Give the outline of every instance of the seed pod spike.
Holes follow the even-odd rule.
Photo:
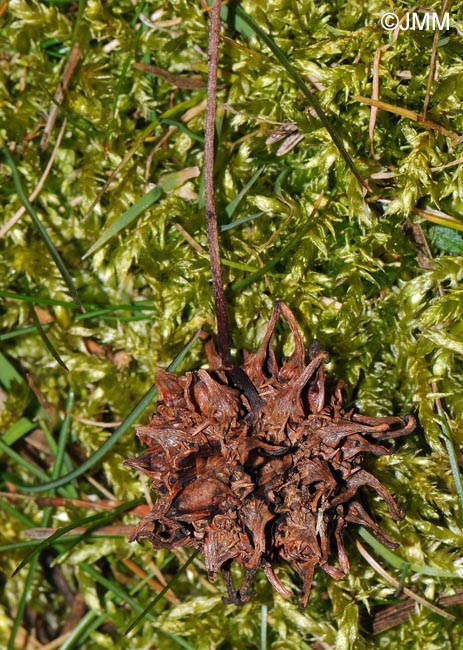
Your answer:
[[[270,376],[275,376],[278,372],[278,367],[273,350],[270,345],[271,341],[280,313],[280,301],[276,301],[275,305],[272,312],[261,344],[255,354],[250,354],[245,361],[243,368],[254,384],[262,383]]]
[[[305,350],[302,335],[299,327],[294,316],[285,303],[278,301],[279,311],[285,319],[294,337],[295,343],[295,348],[292,354],[284,363],[280,371],[280,379],[289,379],[293,376],[294,372],[297,372],[305,362]]]

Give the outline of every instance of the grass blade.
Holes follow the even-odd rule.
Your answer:
[[[35,555],[32,559],[17,608],[16,614],[14,619],[10,637],[8,643],[8,650],[13,650],[17,647],[15,641],[22,619],[23,621],[24,612],[29,594],[32,587],[35,571],[37,567],[39,556]],[[45,508],[41,520],[41,526],[45,527],[48,526],[51,514],[51,508]]]
[[[284,53],[278,46],[270,35],[264,30],[238,5],[233,5],[233,10],[238,18],[246,24],[254,33],[257,37],[265,43],[295,82],[312,106],[323,125],[327,130],[345,162],[359,182],[367,191],[372,191],[367,182],[362,176],[344,146],[341,139],[332,125],[326,114],[322,108],[318,100],[292,65]],[[235,23],[238,30],[239,28],[239,23]]]
[[[447,452],[456,492],[459,512],[459,525],[463,527],[463,486],[461,474],[459,468],[459,463],[454,444],[447,414],[438,406],[439,417],[438,421],[442,429],[444,442]]]
[[[55,460],[52,472],[52,480],[56,479],[59,475],[65,458],[65,450],[70,430],[71,418],[71,413],[74,402],[74,391],[70,389],[65,409],[65,416],[61,426],[56,453]]]
[[[422,209],[414,208],[413,212],[426,219],[441,226],[451,228],[459,231],[463,231],[463,222],[441,211],[436,210],[429,208]]]
[[[93,567],[86,563],[82,562],[79,563],[79,567],[94,579],[98,583],[104,587],[123,602],[125,602],[138,612],[144,612],[143,607],[125,591],[118,585],[103,576]],[[147,613],[146,616],[152,623],[156,619],[151,615]]]
[[[98,239],[83,256],[82,259],[85,259],[106,243],[114,236],[133,222],[144,210],[148,208],[160,198],[162,194],[162,190],[158,185],[146,194],[137,202],[116,219],[117,220],[107,228]]]
[[[18,440],[35,428],[37,424],[24,417],[22,417],[3,434],[0,438],[6,445],[11,446]]]
[[[17,609],[8,643],[8,650],[13,650],[17,647],[15,643],[17,634],[23,617],[27,599],[27,597],[32,586],[34,575],[38,562],[38,555],[31,562],[27,576],[24,583],[24,587],[17,606]]]
[[[43,328],[33,306],[30,311],[33,320],[38,333],[44,344],[52,356],[62,368],[68,372],[69,370],[50,340],[47,336]]]
[[[0,290],[0,297],[7,298],[15,300],[19,300],[36,304],[54,306],[61,306],[66,307],[72,309],[74,309],[79,306],[75,303],[68,301],[64,301],[23,294]]]
[[[81,311],[85,311],[71,277],[62,259],[47,232],[37,215],[33,207],[29,201],[22,187],[18,171],[11,155],[5,146],[2,151],[11,169],[13,179],[19,198],[32,219],[50,254],[55,262],[72,297],[79,306]]]
[[[167,591],[169,590],[178,578],[187,568],[193,561],[199,553],[197,549],[169,581],[165,587],[157,595],[153,600],[143,611],[140,615],[133,620],[125,632],[126,636],[133,630],[147,617],[149,613],[162,598]]]
[[[456,573],[452,573],[438,568],[424,565],[418,565],[413,563],[409,563],[398,556],[380,542],[364,527],[359,527],[358,531],[361,538],[365,541],[387,562],[396,569],[402,570],[406,567],[414,573],[445,578],[460,578]]]
[[[48,480],[48,475],[42,470],[35,465],[31,463],[24,458],[5,443],[3,439],[0,439],[0,451],[2,451],[9,457],[25,469],[30,473],[35,476],[41,480]]]
[[[267,650],[267,624],[268,610],[267,605],[263,604],[261,607],[261,625],[260,646],[260,650]]]
[[[0,508],[2,508],[9,513],[9,515],[13,517],[23,524],[27,528],[35,527],[36,524],[23,513],[10,504],[6,499],[0,499]]]
[[[10,389],[11,384],[12,380],[18,382],[19,384],[24,383],[24,378],[19,374],[15,368],[0,351],[0,382],[5,388]]]
[[[168,174],[161,178],[156,186],[115,220],[116,221],[110,225],[84,255],[82,259],[85,259],[102,246],[107,243],[110,239],[132,223],[137,217],[159,199],[162,195],[163,191],[170,191],[182,185],[189,179],[199,175],[199,169],[196,167],[192,167],[180,171]]]
[[[267,214],[262,211],[257,213],[243,217],[224,225],[220,226],[220,231],[223,232],[230,230],[243,224],[248,222],[259,218]]]
[[[197,134],[187,127],[182,123],[171,119],[164,118],[160,120],[162,124],[165,124],[169,126],[175,127],[181,131],[186,134],[193,140],[198,142],[202,144],[204,143],[204,137],[198,134]]]
[[[35,333],[37,332],[37,328],[34,326],[30,326],[25,328],[20,328],[0,335],[0,341],[8,340],[9,339],[24,335]],[[53,323],[42,326],[42,329],[46,330],[53,326]]]
[[[71,650],[77,643],[81,644],[93,630],[98,628],[107,619],[108,615],[105,613],[98,615],[96,611],[90,610],[81,618],[68,637],[60,647],[60,650]]]
[[[254,174],[234,199],[226,206],[225,211],[226,215],[230,218],[232,217],[242,199],[251,188],[263,172],[265,169],[265,165],[262,165]],[[222,232],[225,228],[221,228]]]

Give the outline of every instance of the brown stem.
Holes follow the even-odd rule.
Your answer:
[[[204,160],[204,180],[205,190],[206,224],[209,248],[212,279],[212,285],[215,307],[219,351],[225,366],[231,365],[230,348],[230,333],[224,293],[220,258],[218,228],[214,192],[214,141],[218,58],[220,35],[220,18],[221,0],[215,0],[210,15],[210,25],[208,51],[208,76],[205,133]]]

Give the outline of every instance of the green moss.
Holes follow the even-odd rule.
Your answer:
[[[370,415],[418,413],[420,427],[414,435],[396,445],[396,454],[374,463],[375,471],[408,511],[406,521],[394,526],[379,501],[373,506],[384,527],[402,544],[395,554],[407,561],[453,573],[455,578],[411,574],[407,580],[421,596],[452,595],[461,581],[461,519],[443,431],[434,409],[433,380],[444,400],[456,449],[462,445],[462,275],[461,236],[432,225],[429,234],[434,256],[431,269],[418,266],[416,245],[401,227],[406,219],[429,226],[413,209],[430,207],[460,218],[463,202],[462,165],[442,167],[461,157],[461,143],[423,124],[380,109],[377,114],[372,155],[369,133],[370,108],[351,96],[372,96],[374,56],[383,47],[378,67],[380,100],[419,112],[425,101],[433,32],[402,31],[396,40],[378,25],[384,3],[276,0],[242,3],[242,7],[271,36],[312,89],[362,175],[375,187],[366,199],[329,135],[288,73],[247,27],[224,22],[221,48],[216,177],[220,224],[263,212],[220,236],[235,353],[258,346],[275,297],[283,298],[294,311],[309,343],[315,336],[331,354],[329,372],[348,381],[352,402]],[[67,124],[57,158],[33,207],[62,257],[88,313],[81,315],[27,213],[0,239],[0,291],[19,295],[2,298],[0,344],[6,360],[22,377],[33,376],[36,395],[22,384],[2,382],[0,395],[2,432],[24,417],[39,430],[49,402],[63,420],[70,389],[75,393],[65,471],[102,446],[113,431],[97,424],[123,420],[149,388],[157,368],[167,366],[198,327],[215,330],[208,259],[183,236],[181,228],[206,250],[201,177],[192,178],[174,189],[164,190],[158,200],[93,254],[81,259],[103,232],[168,174],[201,165],[205,88],[183,89],[134,68],[131,61],[158,65],[173,74],[206,78],[208,25],[201,2],[147,0],[142,6],[119,1],[67,3],[11,0],[0,20],[0,138],[11,150],[27,195],[37,186],[65,117]],[[312,601],[304,614],[272,593],[264,577],[257,579],[257,599],[240,610],[220,603],[223,584],[208,588],[199,559],[173,586],[178,602],[164,600],[155,610],[156,624],[147,620],[139,631],[123,638],[123,632],[136,612],[93,583],[77,562],[95,562],[146,606],[153,597],[152,587],[135,588],[140,579],[118,561],[128,557],[146,567],[152,559],[152,550],[92,537],[64,557],[60,565],[73,589],[78,586],[91,609],[109,612],[113,624],[79,636],[74,647],[178,648],[174,635],[193,648],[260,648],[263,602],[267,607],[267,648],[311,648],[316,641],[338,648],[405,648],[460,647],[459,626],[419,606],[408,620],[374,638],[367,630],[368,608],[393,596],[393,590],[356,552],[352,528],[351,574],[339,584],[317,574]],[[461,36],[453,26],[439,41],[438,66],[427,117],[457,134],[463,133]],[[141,495],[140,480],[120,464],[139,447],[130,430],[94,469],[94,479],[121,500]],[[40,136],[74,40],[79,42],[83,55],[64,100],[46,152],[40,149]],[[40,564],[30,593],[40,615],[49,610],[50,639],[60,634],[65,618],[63,602],[43,579]],[[25,574],[9,579],[2,599],[0,634],[8,641]],[[21,206],[4,158],[0,159],[1,228]],[[283,122],[293,122],[305,137],[283,156],[266,139]],[[12,448],[46,469],[52,466],[45,437],[36,448],[26,434]],[[50,341],[70,370],[60,368],[34,330],[27,295],[33,299]],[[26,539],[20,532],[27,526],[0,508],[2,544]],[[176,574],[187,555],[161,552],[153,558],[168,580]],[[107,495],[81,476],[59,496]],[[5,478],[36,482],[27,469],[4,455]],[[50,525],[59,527],[70,514],[75,521],[93,511],[54,508]],[[265,167],[229,219],[224,211],[260,167]],[[183,361],[182,370],[206,362],[198,342]],[[44,507],[25,508],[20,500],[13,505],[40,526]],[[463,11],[459,5],[451,9],[451,25],[460,25]],[[252,273],[269,264],[268,273],[248,281]],[[185,125],[192,135],[165,122],[166,118]],[[311,210],[322,191],[325,195],[316,214]],[[2,560],[9,575],[13,563],[5,553]],[[384,566],[400,580],[400,571]],[[60,422],[52,431],[58,441]]]

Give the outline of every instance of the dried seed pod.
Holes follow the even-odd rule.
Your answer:
[[[364,454],[385,455],[390,451],[375,441],[406,435],[414,430],[416,421],[410,416],[405,422],[399,417],[372,418],[344,410],[345,384],[341,380],[330,393],[325,383],[324,363],[329,357],[315,342],[311,345],[307,364],[301,333],[292,312],[283,302],[276,302],[262,343],[256,354],[249,354],[241,367],[223,368],[211,342],[206,347],[211,369],[190,372],[181,378],[159,369],[156,382],[160,399],[157,413],[151,416],[149,425],[138,428],[137,435],[148,448],[142,455],[124,462],[149,476],[158,495],[155,505],[138,526],[132,540],[141,541],[146,538],[157,548],[194,547],[204,553],[206,568],[212,581],[221,570],[228,587],[227,603],[242,604],[250,598],[250,581],[258,568],[262,568],[275,589],[286,598],[291,595],[273,572],[273,565],[284,559],[299,573],[303,582],[301,608],[308,603],[315,566],[319,565],[331,577],[339,579],[347,575],[349,565],[343,542],[343,533],[348,521],[369,527],[382,542],[393,549],[398,544],[383,533],[359,501],[359,492],[366,486],[371,486],[386,503],[393,520],[400,520],[404,515],[389,492],[373,475],[361,467]],[[295,351],[279,365],[271,346],[271,339],[279,316],[285,319],[295,339]],[[245,568],[247,578],[237,590],[231,581],[230,566],[235,560]]]

